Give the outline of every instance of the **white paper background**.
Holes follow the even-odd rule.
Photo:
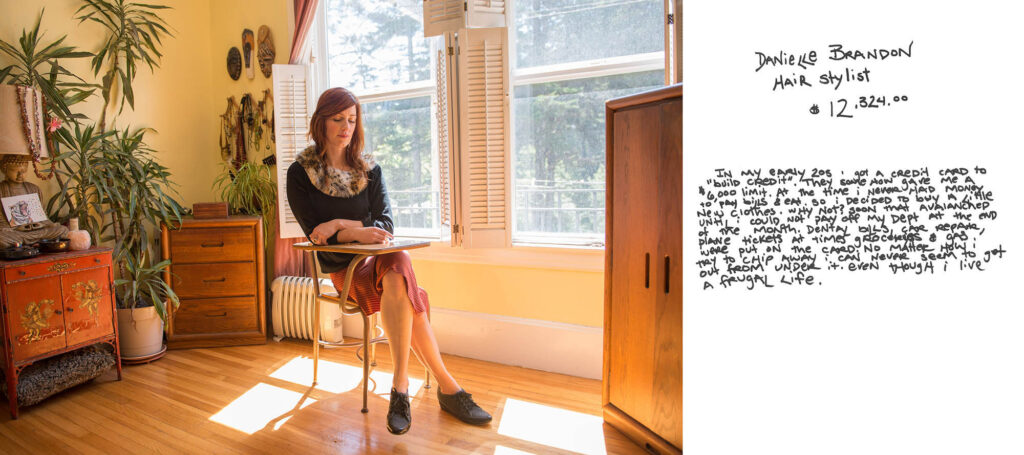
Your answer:
[[[1024,13],[1012,2],[728,2],[691,1],[684,4],[684,246],[684,408],[684,452],[691,454],[1024,453],[1024,299],[1021,294],[1024,223],[1021,218],[1024,114]],[[986,272],[952,270],[929,275],[837,271],[821,272],[822,286],[701,290],[697,267],[697,188],[718,168],[817,167],[837,170],[919,168],[924,165],[935,173],[940,167],[986,167],[990,173],[977,181],[992,191],[999,217],[989,224],[984,238],[1008,250],[1003,259],[990,263]],[[803,52],[816,49],[820,63],[807,73],[815,87],[771,92],[773,75],[791,69],[767,66],[757,73],[755,53]],[[828,99],[906,93],[909,102],[870,111],[856,110],[853,119],[828,118]],[[904,47],[913,39],[913,58],[880,61],[828,62],[828,44],[860,49]],[[870,68],[872,83],[844,83],[838,92],[817,85],[816,74],[845,67]],[[813,117],[807,110],[816,102],[825,112]]]

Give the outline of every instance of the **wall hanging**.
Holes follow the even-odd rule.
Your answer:
[[[245,71],[247,78],[252,79],[254,78],[254,61],[253,54],[255,46],[255,41],[253,31],[249,29],[244,29],[242,35],[242,51]]]
[[[261,100],[257,101],[252,94],[246,93],[237,103],[233,96],[228,98],[225,111],[221,116],[220,140],[221,158],[237,169],[247,162],[249,154],[261,154],[264,164],[273,164],[273,145],[275,141],[274,131],[273,100],[270,89],[265,89]]]
[[[275,57],[275,50],[270,29],[265,24],[258,29],[258,61],[262,74],[267,78],[272,77],[272,67]]]
[[[237,47],[233,47],[228,51],[227,62],[227,68],[229,76],[234,80],[238,80],[241,72],[241,53]]]

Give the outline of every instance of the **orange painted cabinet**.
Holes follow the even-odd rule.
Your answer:
[[[46,358],[97,343],[106,343],[112,346],[115,354],[118,380],[121,376],[121,369],[114,307],[111,250],[107,248],[94,248],[84,251],[54,254],[18,261],[0,261],[0,272],[4,276],[0,283],[0,304],[3,314],[3,368],[8,387],[8,400],[12,417],[17,418],[17,383],[24,368]]]
[[[604,419],[650,452],[662,454],[682,453],[682,230],[682,87],[676,85],[649,92],[609,101],[606,106],[607,182],[605,322],[603,395]]]

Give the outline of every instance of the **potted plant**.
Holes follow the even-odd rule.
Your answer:
[[[133,81],[140,66],[146,65],[152,70],[159,67],[161,39],[171,33],[156,12],[169,7],[121,0],[83,0],[76,20],[103,25],[107,32],[96,54],[61,47],[62,38],[44,47],[39,46],[39,20],[33,30],[22,34],[19,67],[0,69],[0,80],[9,75],[35,82],[46,96],[48,109],[70,124],[56,131],[55,143],[66,151],[56,153],[53,162],[60,189],[48,202],[47,209],[52,219],[64,220],[75,217],[98,243],[113,244],[115,268],[114,291],[118,309],[122,356],[142,357],[162,350],[163,323],[170,307],[178,305],[178,297],[161,278],[170,261],[158,261],[155,254],[158,237],[151,234],[160,223],[178,223],[182,212],[168,170],[155,161],[152,149],[143,141],[149,129],[118,128],[114,123],[126,106],[134,107]],[[92,56],[91,67],[101,85],[87,84],[57,64],[56,58]],[[67,107],[90,96],[98,88],[104,98],[98,124],[85,125],[86,116],[72,113]],[[50,63],[49,78],[38,71]],[[19,49],[13,46],[0,46],[8,54]],[[75,81],[63,82],[68,76],[75,77]]]
[[[237,169],[225,162],[223,171],[215,181],[213,186],[215,190],[219,190],[221,199],[228,204],[232,214],[259,216],[263,217],[263,236],[268,246],[274,237],[271,233],[275,216],[276,200],[277,189],[269,166],[260,162],[245,162]]]

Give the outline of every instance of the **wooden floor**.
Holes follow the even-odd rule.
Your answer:
[[[311,389],[312,349],[308,342],[270,340],[267,345],[169,351],[164,358],[148,365],[125,366],[122,382],[112,373],[23,409],[15,421],[4,411],[0,420],[0,453],[267,453],[289,455],[313,453],[466,454],[561,454],[568,453],[631,454],[644,452],[617,431],[602,423],[600,416],[601,384],[597,381],[445,355],[446,364],[458,381],[495,420],[482,428],[464,424],[440,410],[434,388],[423,389],[424,370],[414,359],[411,366],[412,428],[403,436],[390,435],[385,428],[391,367],[386,344],[378,345],[378,366],[372,374],[368,414],[361,413],[361,365],[351,349],[321,350],[319,384]]]

